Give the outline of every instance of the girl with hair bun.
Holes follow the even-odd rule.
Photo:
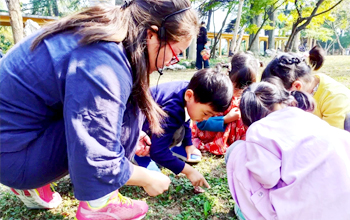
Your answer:
[[[292,91],[296,90],[305,92],[312,95],[316,103],[316,107],[313,113],[329,123],[331,125],[342,129],[346,128],[346,124],[350,123],[349,121],[346,121],[346,116],[350,111],[350,90],[340,83],[328,76],[320,73],[316,74],[311,74],[312,70],[317,70],[321,68],[324,62],[325,54],[322,48],[316,46],[309,51],[309,61],[310,65],[307,64],[304,58],[294,53],[282,53],[280,54],[268,64],[262,75],[262,80],[271,76],[279,77],[283,82],[284,87],[288,90]]]
[[[240,104],[240,108],[243,122],[249,127],[247,131],[245,141],[238,141],[231,145],[226,154],[227,174],[230,191],[235,202],[235,211],[238,219],[281,219],[285,220],[300,219],[350,219],[350,154],[350,133],[330,125],[308,111],[313,111],[314,101],[310,95],[301,91],[289,92],[277,83],[262,82],[253,84],[243,92]],[[278,82],[278,78],[269,80]]]

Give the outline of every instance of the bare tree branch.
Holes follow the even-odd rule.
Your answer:
[[[299,10],[298,4],[298,0],[295,0],[294,4],[295,2],[295,6],[298,14],[299,15],[297,16],[301,18],[302,16]]]
[[[313,16],[313,17],[318,16],[327,12],[331,10],[341,3],[343,0],[338,1],[335,5],[334,5],[330,8],[324,11]]]

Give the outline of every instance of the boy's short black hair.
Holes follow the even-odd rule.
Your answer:
[[[233,95],[233,87],[229,77],[218,69],[208,68],[210,69],[203,69],[196,72],[192,78],[187,88],[193,90],[194,94],[195,101],[204,104],[208,104],[212,107],[215,112],[224,112],[230,105]]]

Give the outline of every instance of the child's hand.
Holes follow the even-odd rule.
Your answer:
[[[186,146],[185,148],[187,155],[187,159],[190,163],[191,161],[191,154],[193,154],[197,155],[201,157],[202,156],[200,151],[193,145],[189,145],[191,146]]]
[[[231,109],[229,113],[227,113],[224,117],[224,124],[227,124],[233,122],[237,120],[241,117],[240,112],[238,108],[235,108]]]
[[[203,185],[207,188],[208,188],[209,190],[210,186],[202,174],[192,167],[190,165],[186,164],[185,163],[185,167],[182,173],[184,173],[191,182],[194,187],[203,186]]]
[[[147,156],[149,155],[151,142],[150,137],[143,131],[141,131],[139,140],[135,154],[138,156]]]

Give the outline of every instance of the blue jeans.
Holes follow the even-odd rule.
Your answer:
[[[236,141],[230,145],[230,146],[227,150],[225,156],[225,162],[226,164],[229,158],[229,156],[235,147],[243,141],[244,140],[238,140]]]
[[[225,163],[227,164],[229,157],[235,147],[239,144],[243,142],[243,140],[238,140],[236,141],[230,145],[230,146],[227,150],[225,156]],[[234,211],[236,216],[238,220],[245,220],[245,218],[240,209],[238,205],[236,203],[234,206]]]
[[[350,113],[348,113],[345,119],[344,126],[344,130],[346,130],[350,132]]]
[[[209,68],[209,60],[203,60],[203,58],[201,54],[201,52],[204,48],[204,44],[197,44],[197,50],[196,63],[196,67],[197,69],[201,69],[203,68],[203,64],[204,64],[204,68]]]
[[[42,135],[26,148],[20,151],[5,153],[6,152],[0,153],[1,183],[9,187],[17,189],[33,189],[41,187],[56,180],[65,175],[68,174],[68,164],[67,147],[65,135],[64,123],[63,119],[50,125]],[[52,135],[54,130],[56,135]]]

